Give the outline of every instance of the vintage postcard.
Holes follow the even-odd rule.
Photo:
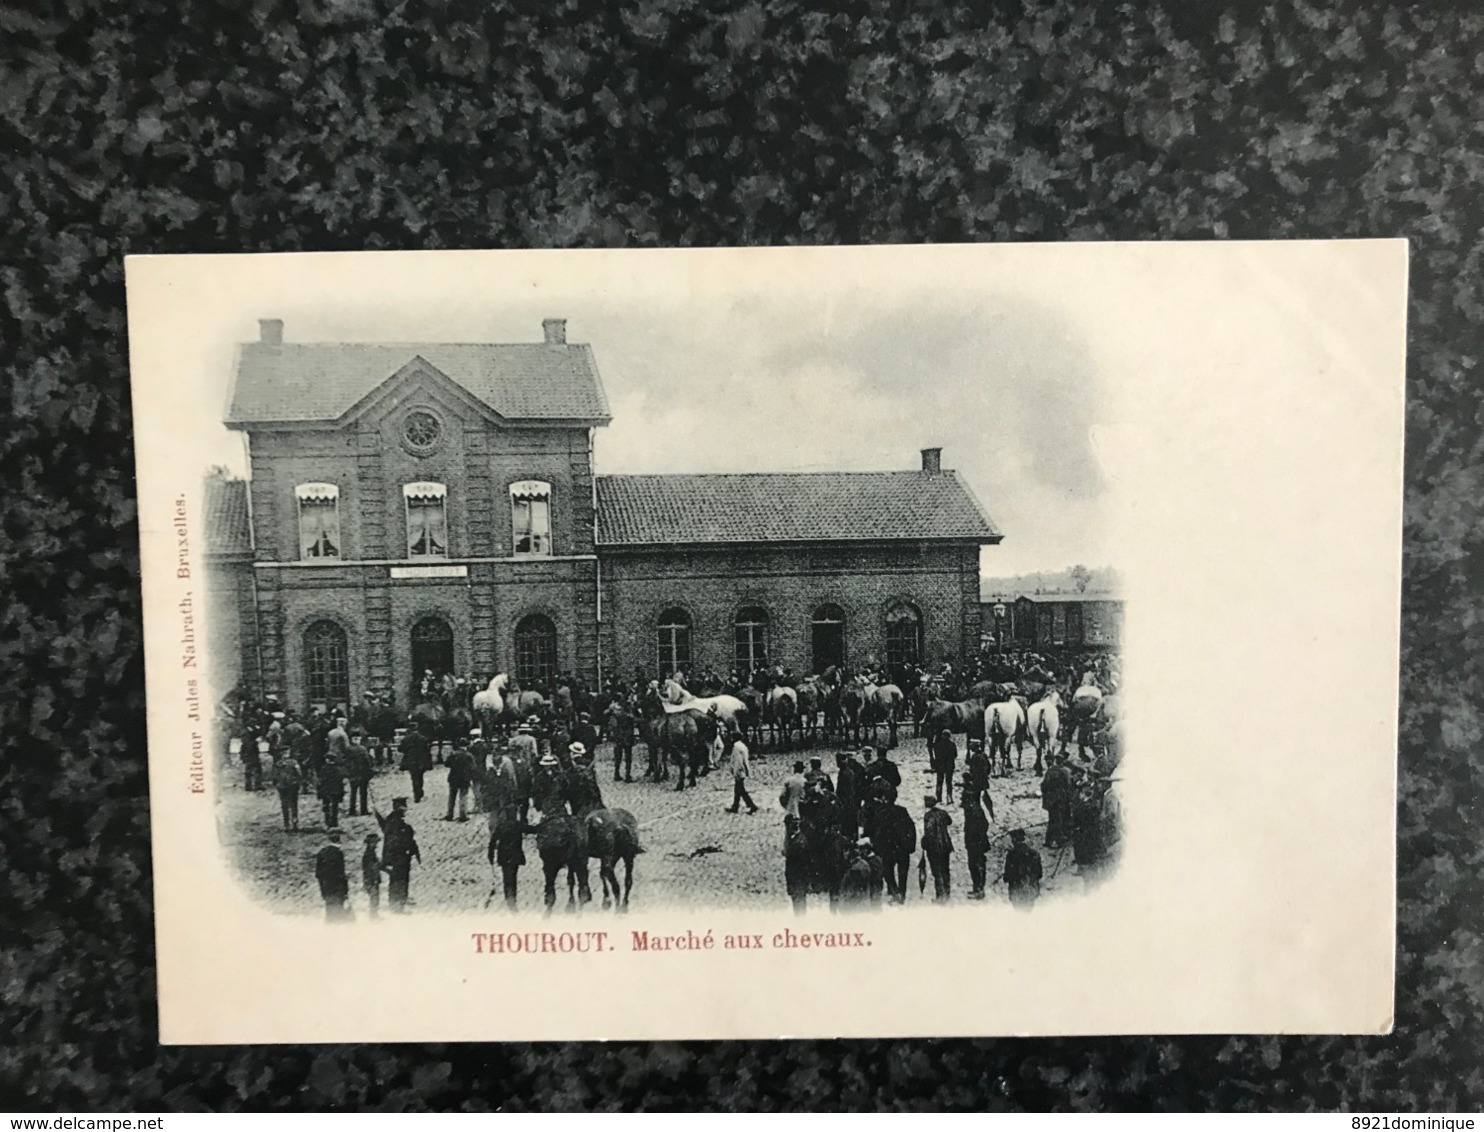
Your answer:
[[[1406,243],[1378,241],[134,257],[126,263],[148,666],[151,801],[161,1040],[172,1043],[1385,1031],[1391,1027]]]

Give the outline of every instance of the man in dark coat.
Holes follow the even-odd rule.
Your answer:
[[[373,766],[370,753],[357,736],[348,746],[345,761],[345,775],[350,787],[348,811],[348,816],[369,815],[369,785],[373,775]]]
[[[937,797],[927,794],[924,799],[925,809],[922,839],[923,852],[932,873],[935,892],[935,902],[947,902],[950,895],[950,856],[953,850],[951,832],[952,819],[946,810],[939,807]]]
[[[939,796],[951,801],[958,750],[952,734],[946,727],[933,740],[932,762],[935,775],[935,789]]]
[[[588,712],[578,712],[576,723],[571,732],[571,742],[582,744],[586,750],[595,756],[598,742],[598,732]]]
[[[326,754],[320,762],[316,783],[316,788],[321,804],[326,827],[333,828],[338,827],[338,815],[344,792],[345,782],[344,771],[337,755]]]
[[[465,739],[459,738],[454,741],[454,749],[448,760],[447,786],[448,790],[446,821],[453,821],[456,800],[458,809],[458,821],[467,821],[467,810],[470,790],[474,779],[474,762]]]
[[[298,798],[303,779],[303,773],[299,763],[292,755],[285,752],[280,755],[273,768],[273,784],[279,795],[284,826],[285,831],[297,830],[299,822],[298,813]]]
[[[244,769],[244,789],[250,792],[256,792],[262,788],[262,756],[259,748],[257,728],[246,729],[241,737],[240,754]]]
[[[365,839],[363,855],[361,860],[363,885],[367,895],[370,907],[370,915],[373,920],[379,918],[382,865],[378,848],[379,838],[377,834],[368,834]]]
[[[332,828],[328,831],[329,843],[319,850],[315,859],[315,870],[328,921],[342,921],[352,919],[352,913],[347,903],[349,891],[344,855],[339,843],[341,832],[338,828]]]
[[[987,859],[989,847],[989,817],[982,806],[980,794],[972,789],[970,779],[966,775],[961,785],[960,801],[964,812],[964,844],[971,885],[970,900],[984,900],[986,895]]]
[[[380,814],[376,815],[381,827],[384,840],[383,866],[389,875],[389,904],[393,912],[404,913],[410,897],[410,871],[413,860],[420,861],[420,851],[412,828],[405,818],[409,801],[405,798],[396,798],[391,814],[383,818]]]
[[[1018,908],[1028,911],[1038,897],[1042,875],[1042,861],[1039,853],[1027,843],[1024,830],[1016,829],[1011,832],[1011,846],[1005,858],[1003,877],[1007,887],[1011,903]]]
[[[806,790],[814,786],[834,792],[834,785],[829,776],[822,768],[822,760],[818,758],[811,758],[809,768],[804,774],[804,781]]]
[[[565,796],[574,815],[580,815],[605,807],[600,786],[590,750],[580,743],[572,742],[568,749],[569,767],[566,773]]]
[[[889,758],[887,748],[879,746],[876,750],[876,758],[865,768],[868,778],[879,780],[884,782],[890,786],[893,798],[901,786],[902,781],[899,767]]]
[[[841,834],[854,843],[857,839],[865,782],[865,772],[851,751],[836,754],[837,768],[836,784],[837,804],[837,817]]]
[[[512,912],[518,908],[518,871],[527,861],[523,848],[524,825],[512,796],[499,800],[492,806],[489,819],[490,837],[487,856],[492,867],[498,867],[501,873],[505,906]]]
[[[625,782],[632,782],[633,747],[636,739],[638,722],[635,714],[626,703],[620,700],[614,703],[609,715],[607,727],[614,749],[614,781],[620,781],[620,771]]]
[[[1066,755],[1055,755],[1041,782],[1042,807],[1047,813],[1047,829],[1045,837],[1045,847],[1049,850],[1059,850],[1067,844],[1070,838],[1074,789]]]
[[[400,768],[410,774],[414,802],[422,802],[424,794],[423,789],[424,776],[431,768],[431,743],[425,731],[423,721],[417,721],[403,737],[400,747],[402,755]]]

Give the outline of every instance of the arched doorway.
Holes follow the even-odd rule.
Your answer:
[[[557,660],[556,627],[550,618],[539,614],[525,616],[517,625],[514,633],[515,649],[515,672],[517,680],[525,688],[539,687],[551,691],[557,677]]]
[[[436,678],[454,671],[454,641],[452,629],[443,618],[429,616],[421,619],[413,627],[411,637],[411,664],[414,682],[420,681],[426,671],[431,671]]]
[[[833,604],[824,604],[815,610],[811,623],[813,672],[822,673],[831,666],[842,667],[845,661],[845,615],[843,609]]]
[[[309,625],[304,634],[304,652],[307,700],[311,704],[320,704],[328,707],[347,704],[350,697],[348,670],[348,649],[346,633],[340,626],[330,620],[318,620]]]

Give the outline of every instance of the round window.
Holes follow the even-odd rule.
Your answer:
[[[428,412],[419,410],[408,414],[403,423],[403,437],[409,447],[419,450],[429,450],[437,444],[441,434],[441,425],[437,418]]]

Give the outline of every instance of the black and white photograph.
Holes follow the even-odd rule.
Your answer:
[[[391,319],[360,319],[365,340],[323,340],[355,312],[259,319],[255,338],[236,347],[223,424],[223,460],[204,481],[206,636],[216,710],[214,784],[224,843],[251,889],[276,906],[343,917],[464,909],[753,905],[852,911],[994,900],[1024,907],[1099,879],[1117,858],[1121,601],[1115,567],[1099,558],[1103,484],[1085,429],[1100,420],[1100,389],[1071,340],[1057,340],[1034,309],[1000,312],[989,328],[952,299],[848,309],[826,299],[805,307],[746,294],[737,305],[655,312],[616,300],[533,320],[515,340],[380,342]],[[416,333],[421,315],[414,302],[396,321]]]
[[[163,978],[214,985],[200,958],[229,946],[248,964],[286,945],[313,960],[290,969],[299,980],[434,949],[442,978],[481,981],[516,962],[540,988],[563,962],[607,965],[625,992],[604,1007],[514,1013],[498,1026],[512,1036],[649,1033],[981,1031],[988,1023],[1062,1032],[1148,1025],[1147,1019],[1340,1018],[1360,1028],[1385,1025],[1388,778],[1395,655],[1374,643],[1395,609],[1386,563],[1394,527],[1384,448],[1395,417],[1399,245],[1358,241],[1330,246],[759,249],[697,252],[422,253],[139,259],[131,281],[151,690],[151,786]],[[1164,954],[1194,932],[1212,941],[1197,967],[1243,983],[1239,959],[1284,931],[1258,876],[1317,886],[1320,873],[1275,874],[1276,860],[1343,846],[1350,865],[1305,897],[1324,932],[1285,945],[1312,993],[1225,988],[1107,1002],[1108,1018],[1009,977],[1024,965],[1066,986],[1088,933],[1146,979],[1190,963]],[[891,970],[928,935],[945,976],[973,954],[1004,954],[1007,965],[971,993],[882,1008],[840,998],[832,983]],[[266,1010],[208,1016],[162,992],[166,1031],[196,1040],[317,1034]],[[488,1019],[405,1002],[393,1016],[335,1015],[345,1033],[486,1035]],[[830,980],[780,1002],[746,996],[756,977],[795,978],[822,961]],[[1319,731],[1347,734],[1346,807],[1334,808]],[[1262,707],[1281,729],[1220,726],[1225,700]],[[1317,679],[1362,707],[1315,716],[1302,700]],[[695,953],[695,978],[667,979],[665,956]],[[703,971],[740,992],[713,1003]],[[1322,830],[1282,815],[1323,812]]]

